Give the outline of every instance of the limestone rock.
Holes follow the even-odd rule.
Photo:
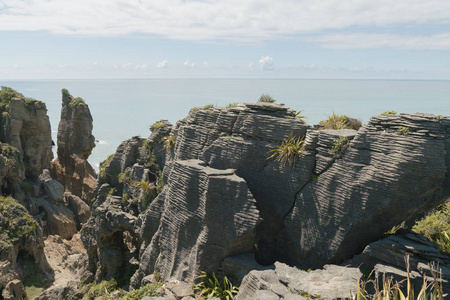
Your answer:
[[[0,143],[0,179],[1,187],[3,194],[10,194],[14,191],[14,187],[18,186],[25,178],[25,171],[19,150],[14,147],[10,145],[5,143]]]
[[[197,274],[197,270],[212,271],[217,270],[223,258],[230,255],[249,252],[253,250],[255,238],[255,227],[260,220],[255,201],[243,179],[234,174],[234,170],[219,170],[208,167],[203,163],[197,160],[176,161],[168,179],[168,190],[157,198],[164,197],[164,210],[160,216],[159,227],[152,240],[141,257],[140,269],[132,281],[138,286],[144,274],[150,274],[154,270],[158,270],[163,278],[176,278],[193,279]]]
[[[87,160],[92,151],[95,146],[94,137],[92,134],[93,124],[93,120],[88,105],[80,98],[73,98],[67,90],[63,89],[61,118],[58,128],[57,142],[58,150],[57,149],[58,157],[52,164],[51,171],[51,176],[63,184],[66,190],[81,198],[86,202],[90,201],[93,197],[93,192],[96,185],[96,174],[94,170]]]
[[[56,202],[61,202],[63,199],[64,191],[64,187],[62,184],[55,180],[47,180],[49,181],[44,181],[44,189],[51,199]]]
[[[2,142],[5,142],[18,149],[24,164],[26,176],[30,178],[37,178],[41,173],[43,169],[48,169],[53,158],[51,132],[49,119],[47,115],[47,109],[43,102],[32,99],[27,99],[22,95],[16,92],[18,96],[10,100],[8,113],[2,119],[3,130],[2,135]]]
[[[80,229],[83,224],[87,222],[90,216],[91,215],[89,206],[83,201],[78,197],[69,193],[65,192],[67,193],[64,193],[64,198],[67,203],[69,208],[74,214],[77,224],[77,229]]]
[[[441,284],[445,293],[450,293],[450,270],[448,267],[450,264],[450,255],[446,253],[440,253],[439,246],[435,243],[431,242],[425,237],[408,230],[399,229],[396,234],[391,235],[367,245],[362,253],[343,263],[343,265],[349,265],[357,267],[363,267],[374,270],[374,275],[381,280],[384,275],[389,276],[393,276],[396,281],[406,280],[407,274],[406,266],[410,267],[410,278],[417,294],[420,290],[423,284],[423,276],[426,277],[427,282],[434,282],[432,272],[440,273],[442,280]]]
[[[2,292],[2,296],[4,300],[17,300],[28,299],[25,289],[21,281],[17,279],[16,279],[7,283],[5,287]]]
[[[336,161],[318,179],[307,184],[298,195],[292,210],[283,222],[285,226],[279,237],[277,246],[280,253],[284,254],[283,260],[295,265],[309,268],[319,267],[325,263],[339,263],[364,249],[366,245],[382,237],[383,233],[415,214],[429,210],[450,196],[449,157],[450,143],[450,120],[437,120],[434,116],[422,114],[403,114],[371,118],[370,122],[358,131],[344,157]],[[405,135],[399,133],[400,127],[409,128],[409,133]]]
[[[274,270],[254,271],[250,272],[243,280],[238,294],[235,298],[236,300],[257,299],[303,299],[302,295],[310,297],[320,295],[321,299],[347,299],[356,294],[357,284],[358,280],[361,276],[357,268],[344,267],[331,265],[327,265],[322,269],[311,271],[304,271],[276,262]]]

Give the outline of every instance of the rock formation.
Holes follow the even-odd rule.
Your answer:
[[[92,198],[96,183],[96,174],[94,170],[87,160],[95,146],[94,137],[92,134],[93,125],[92,124],[93,120],[88,106],[82,98],[73,98],[66,89],[62,89],[62,102],[61,119],[58,127],[57,142],[58,149],[57,150],[58,158],[52,163],[51,170],[51,176],[61,182],[67,191],[81,198],[86,202]]]
[[[2,114],[1,121],[1,142],[6,143],[14,147],[19,151],[25,173],[27,177],[36,179],[40,175],[42,170],[50,167],[50,163],[53,158],[50,124],[45,103],[31,98],[26,98],[21,94],[9,88],[2,87],[1,95],[0,99],[2,104],[0,110]]]
[[[150,205],[149,209],[138,217],[138,232],[142,240],[139,269],[131,280],[133,287],[139,287],[142,279],[156,270],[161,272],[163,278],[194,279],[197,267],[214,272],[225,257],[246,252],[254,252],[259,263],[268,265],[278,260],[304,268],[319,268],[328,263],[339,263],[362,251],[366,245],[382,237],[386,231],[410,217],[427,211],[446,200],[450,194],[450,120],[424,114],[404,114],[373,117],[361,130],[313,130],[300,120],[296,119],[294,111],[277,104],[258,103],[241,105],[230,109],[196,109],[184,120],[179,121],[170,134],[175,137],[174,151],[167,159],[164,170],[166,184],[163,191]],[[206,209],[213,199],[229,204],[220,210],[234,225],[223,226],[219,240],[233,236],[224,228],[244,228],[255,233],[246,236],[255,247],[228,248],[219,242],[212,245],[202,232],[215,232],[215,224],[209,222],[210,218],[220,219],[223,225],[227,222]],[[271,150],[277,147],[290,135],[304,139],[304,147],[294,166],[286,166],[276,160],[268,159]],[[240,219],[232,218],[245,210],[239,203],[250,203],[254,200],[239,202],[240,189],[234,188],[237,194],[229,193],[225,174],[232,174],[248,187],[249,199],[255,200],[255,207],[244,222],[247,227],[238,226]],[[220,174],[221,180],[211,186],[212,174]],[[208,263],[202,263],[203,255],[208,257]],[[213,258],[206,254],[216,249]],[[263,221],[258,222],[257,211]],[[218,194],[210,198],[209,193]]]

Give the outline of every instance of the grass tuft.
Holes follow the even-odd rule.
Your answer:
[[[291,166],[295,165],[295,163],[299,155],[303,152],[304,148],[304,139],[299,137],[295,137],[291,133],[287,139],[283,140],[281,145],[274,149],[268,153],[273,153],[267,159],[275,159],[281,162],[283,166]]]
[[[196,299],[201,299],[218,298],[222,300],[229,300],[233,299],[235,295],[237,295],[239,288],[236,286],[224,275],[222,280],[220,280],[216,277],[215,273],[209,274],[203,271],[199,271],[199,275],[195,279],[201,281],[196,284],[191,281],[193,292],[199,297]]]
[[[258,102],[269,103],[273,103],[277,101],[268,94],[262,94],[259,99]]]

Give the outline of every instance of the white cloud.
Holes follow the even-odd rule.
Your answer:
[[[260,66],[262,70],[272,70],[274,69],[273,62],[273,58],[268,56],[262,56],[260,60],[259,61]]]
[[[135,65],[135,69],[138,70],[146,70],[148,69],[148,65],[144,64],[140,64],[142,65]]]
[[[194,68],[196,67],[196,63],[194,62],[190,62],[188,58],[183,64],[184,67],[189,68]]]
[[[253,66],[254,68],[253,63],[249,63],[248,65],[248,69],[253,70]]]
[[[128,62],[129,63],[122,64],[121,67],[123,69],[128,69],[132,67],[132,63]]]
[[[116,36],[128,34],[148,34],[183,40],[221,40],[256,41],[291,37],[296,34],[316,33],[328,30],[341,30],[349,27],[363,29],[367,26],[383,27],[400,25],[422,27],[427,24],[448,25],[450,21],[450,1],[442,0],[407,0],[385,1],[376,0],[354,1],[330,0],[286,0],[275,2],[271,0],[250,0],[246,1],[234,0],[211,1],[167,0],[166,1],[152,0],[143,1],[137,0],[98,0],[94,1],[84,0],[2,0],[3,7],[0,11],[0,30],[24,30],[33,31],[44,30],[59,34],[72,34],[94,36]]]
[[[399,49],[433,50],[450,50],[450,34],[423,35],[419,36],[387,34],[376,34],[357,33],[353,34],[343,34],[325,35],[313,38],[308,40],[320,43],[323,47],[334,49],[365,49],[376,48]]]
[[[162,61],[157,64],[157,68],[167,68],[168,66],[168,61],[166,60],[164,60]]]

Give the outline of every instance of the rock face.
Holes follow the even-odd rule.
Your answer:
[[[362,276],[357,268],[332,265],[325,265],[323,269],[311,271],[303,271],[293,267],[277,262],[273,270],[255,271],[250,272],[243,280],[238,294],[234,299],[239,300],[262,299],[280,300],[282,299],[291,300],[295,300],[309,299],[312,297],[318,297],[325,300],[344,299],[351,299],[351,296],[355,296],[357,291],[358,281]]]
[[[403,114],[398,116],[391,115],[372,118],[367,125],[359,130],[343,158],[337,161],[315,181],[308,183],[297,196],[293,208],[284,221],[284,228],[280,234],[278,246],[280,256],[285,261],[303,267],[319,267],[325,263],[339,263],[362,250],[369,243],[379,238],[395,224],[399,224],[413,215],[429,210],[450,196],[449,168],[450,156],[450,121],[446,119],[440,120],[433,116],[420,114],[412,115]],[[408,128],[407,135],[401,134],[400,128]]]
[[[213,213],[197,209],[204,206],[202,196],[215,191],[216,187],[204,190],[201,173],[221,172],[230,169],[248,186],[262,221],[255,224],[255,249],[248,252],[254,252],[259,263],[266,265],[278,260],[304,268],[318,268],[328,263],[339,263],[364,249],[366,245],[378,239],[389,229],[414,215],[425,212],[450,196],[450,120],[424,114],[404,114],[373,117],[361,130],[312,130],[300,120],[294,119],[294,112],[280,105],[259,103],[242,105],[229,109],[199,109],[191,111],[189,117],[178,122],[172,134],[176,137],[174,151],[167,159],[163,174],[167,179],[165,188],[140,218],[140,236],[143,242],[140,255],[141,266],[131,282],[134,287],[139,286],[142,278],[155,270],[161,271],[163,278],[192,279],[198,266],[213,272],[215,264],[201,264],[202,255],[193,260],[188,258],[200,248],[207,253],[208,242],[198,238],[202,227],[215,227],[206,221]],[[275,160],[268,160],[269,152],[290,135],[304,138],[304,148],[295,165],[288,167]],[[218,184],[219,195],[227,195],[226,184]],[[225,251],[217,262],[232,254]],[[179,229],[189,228],[192,235]],[[177,252],[182,252],[183,259],[179,258]],[[200,227],[196,220],[203,220]],[[200,171],[205,167],[210,171]]]
[[[24,164],[25,175],[29,178],[36,178],[41,174],[42,170],[50,167],[50,163],[53,158],[51,132],[49,119],[47,115],[47,110],[44,103],[30,98],[27,98],[11,89],[11,94],[7,101],[9,108],[3,112],[2,119],[1,141],[9,144],[17,149]]]
[[[58,150],[58,158],[52,163],[51,172],[52,177],[62,183],[66,190],[81,198],[85,201],[92,199],[94,190],[96,185],[96,174],[93,167],[86,161],[95,146],[94,137],[92,134],[93,124],[93,120],[89,108],[82,98],[73,98],[67,90],[63,89],[61,118],[58,128],[57,142]]]

